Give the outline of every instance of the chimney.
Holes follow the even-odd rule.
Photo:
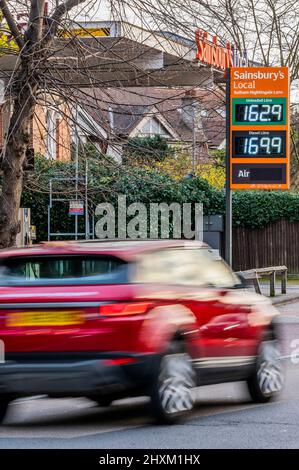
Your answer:
[[[182,118],[185,124],[191,129],[195,126],[196,130],[197,129],[201,128],[201,102],[196,91],[197,90],[188,90],[182,99],[182,107],[181,112]]]
[[[201,96],[196,89],[188,90],[182,99],[182,110],[181,115],[184,122],[190,130],[190,141],[192,138],[192,171],[195,175],[196,169],[196,165],[200,160],[202,156],[204,142],[206,141],[204,133],[203,128],[201,113],[202,106],[201,105]]]

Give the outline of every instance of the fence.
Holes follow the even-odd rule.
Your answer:
[[[288,273],[299,274],[299,222],[292,222],[282,219],[261,229],[239,228],[235,228],[233,232],[233,267],[236,271],[273,266],[279,266],[286,265],[288,269]]]

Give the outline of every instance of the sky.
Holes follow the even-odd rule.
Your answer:
[[[84,10],[75,14],[76,18],[87,21],[90,20],[97,21],[109,21],[113,20],[113,15],[118,13],[118,0],[112,0],[112,2],[108,0],[99,0],[89,1],[91,0],[87,1],[81,5],[82,6],[78,8]],[[124,13],[129,22],[136,24],[140,24],[140,20],[139,20],[137,15],[134,14],[130,8],[126,7],[122,13],[122,17]],[[111,2],[114,6],[115,12],[111,11]]]

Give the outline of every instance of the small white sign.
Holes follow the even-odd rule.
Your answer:
[[[83,215],[84,213],[84,202],[81,200],[71,200],[69,204],[69,215]]]

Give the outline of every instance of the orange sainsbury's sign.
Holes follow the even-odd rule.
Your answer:
[[[230,68],[230,94],[229,98],[230,114],[230,189],[289,189],[289,149],[290,145],[289,112],[289,72],[287,67],[260,67],[246,68]]]
[[[218,44],[218,37],[213,35],[212,40],[209,39],[209,35],[207,32],[197,28],[195,35],[197,50],[196,56],[196,60],[211,66],[225,71],[226,68],[230,68],[236,66],[241,67],[247,65],[247,61],[246,52],[244,55],[240,55],[233,46],[228,42],[225,47]]]

